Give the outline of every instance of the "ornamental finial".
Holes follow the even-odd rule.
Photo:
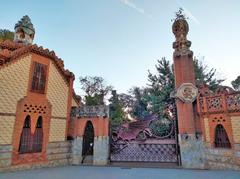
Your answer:
[[[14,29],[15,29],[14,41],[16,42],[28,44],[32,44],[34,38],[35,32],[35,30],[32,23],[31,24],[31,19],[26,15],[24,16],[23,16],[21,20],[16,24]]]
[[[192,51],[189,50],[190,46],[191,46],[191,42],[187,40],[187,36],[189,29],[189,27],[186,19],[189,19],[184,15],[182,7],[181,9],[180,7],[179,10],[175,13],[176,17],[175,16],[174,22],[172,26],[172,32],[174,33],[176,40],[173,44],[173,48],[175,49],[174,56],[188,55],[192,55]]]
[[[174,20],[183,19],[188,19],[183,12],[184,12],[183,8],[180,7],[178,11],[176,13],[175,11],[175,16],[176,16]]]

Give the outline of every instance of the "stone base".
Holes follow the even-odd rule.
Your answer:
[[[3,146],[5,147],[0,146],[0,154],[1,152],[5,153],[4,155],[0,156],[0,172],[10,171],[14,171],[25,170],[41,168],[46,167],[65,166],[70,164],[72,163],[71,154],[71,143],[67,141],[62,141],[64,142],[53,142],[48,144],[47,149],[47,161],[41,161],[43,162],[25,164],[17,165],[11,165],[11,158],[5,159],[1,159],[1,157],[11,156],[10,153],[12,149],[12,147],[10,146]]]
[[[93,165],[106,165],[108,164],[109,152],[109,137],[101,136],[99,137],[95,137],[94,140],[94,148],[93,161]],[[72,164],[75,165],[81,165],[83,160],[82,153],[83,137],[78,137],[76,138],[75,138],[72,144]]]
[[[235,144],[234,148],[228,149],[212,148],[208,146],[210,145],[206,145],[205,156],[206,164],[206,168],[211,169],[231,170],[240,170],[240,158],[239,151],[240,144]]]
[[[94,157],[93,164],[96,165],[106,165],[108,164],[109,154],[109,137],[107,136],[108,137],[104,136],[100,136],[102,137],[95,137],[94,142]]]
[[[11,166],[12,160],[12,145],[0,145],[0,168],[3,168]]]
[[[73,142],[72,145],[72,164],[75,165],[79,165],[81,164],[83,159],[82,156],[82,149],[83,141],[83,137],[76,137]]]
[[[197,139],[195,134],[179,134],[179,142],[181,158],[182,167],[184,168],[193,169],[205,169],[204,160],[204,143],[201,136],[197,136],[199,137]]]

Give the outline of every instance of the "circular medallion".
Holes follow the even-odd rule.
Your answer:
[[[178,88],[177,92],[176,97],[180,99],[181,101],[186,102],[190,102],[190,103],[194,102],[198,94],[198,89],[191,83],[184,83]]]

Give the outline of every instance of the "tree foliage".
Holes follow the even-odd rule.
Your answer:
[[[209,69],[208,65],[204,64],[202,60],[198,60],[197,58],[194,58],[193,63],[194,61],[194,68],[196,81],[197,85],[204,83],[208,85],[210,90],[215,91],[223,81],[225,81],[226,80],[222,79],[217,78],[216,71],[216,69],[212,68]]]
[[[14,37],[14,33],[6,29],[0,29],[0,42],[5,40],[9,40],[13,41]]]
[[[156,65],[155,65],[157,72],[156,74],[152,74],[149,70],[148,78],[149,84],[148,82],[149,89],[149,93],[148,97],[150,105],[150,112],[156,114],[160,117],[164,117],[166,105],[172,100],[170,97],[171,92],[175,91],[174,90],[174,77],[173,68],[169,61],[168,61],[164,58],[160,59],[162,60],[158,60]]]
[[[147,116],[153,114],[157,115],[161,119],[165,119],[169,117],[168,108],[170,103],[171,103],[175,100],[170,97],[171,93],[175,90],[175,84],[173,64],[172,64],[165,58],[161,58],[163,59],[157,61],[156,68],[156,73],[152,73],[148,70],[148,82],[147,86],[142,88],[136,87],[130,89],[129,94],[122,94],[118,95],[118,102],[122,108],[130,108],[129,114],[133,117],[141,120],[142,119]],[[217,78],[216,73],[216,69],[212,68],[208,68],[208,66],[201,60],[194,58],[193,62],[195,73],[196,81],[197,85],[203,83],[207,84],[211,90],[214,90],[225,80]]]
[[[109,114],[111,126],[117,126],[123,123],[124,119],[125,119],[123,107],[119,99],[117,92],[114,89],[112,92],[112,96],[109,100],[110,103],[109,108]]]
[[[86,76],[84,77],[80,77],[80,79],[81,89],[86,93],[85,98],[85,104],[88,105],[103,105],[104,103],[104,97],[111,91],[113,87],[105,84],[105,80],[101,77],[93,76]]]
[[[147,95],[147,90],[144,88],[142,89],[138,87],[135,87],[130,90],[130,93],[133,97],[133,103],[131,112],[132,116],[141,120],[142,119],[148,115],[149,115],[148,108]]]
[[[159,118],[163,118],[166,117],[166,109],[167,105],[173,101],[170,96],[171,92],[173,92],[175,88],[174,70],[172,64],[164,58],[160,59],[162,60],[158,60],[156,65],[155,65],[157,73],[155,74],[154,74],[149,71],[148,76],[148,87],[144,90],[148,92],[144,94],[141,98],[146,99],[146,103],[148,104],[148,109],[147,109],[149,114],[157,114]],[[195,74],[197,85],[203,83],[207,84],[211,90],[215,90],[224,80],[222,79],[218,79],[216,76],[216,69],[212,68],[209,69],[208,66],[201,61],[196,58],[194,58],[193,62]]]
[[[235,90],[240,91],[240,77],[239,75],[236,79],[231,82],[232,85]]]

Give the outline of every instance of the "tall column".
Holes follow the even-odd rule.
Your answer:
[[[176,97],[176,101],[178,117],[179,142],[182,166],[185,168],[203,168],[203,141],[196,136],[195,129],[194,118],[193,103],[196,98],[197,94],[197,89],[195,86],[195,77],[193,61],[193,52],[189,49],[191,45],[191,42],[187,40],[187,36],[189,29],[188,24],[183,14],[181,9],[176,15],[172,28],[174,34],[176,39],[174,43],[173,42],[173,47],[175,50],[173,54],[174,68],[175,81]]]

